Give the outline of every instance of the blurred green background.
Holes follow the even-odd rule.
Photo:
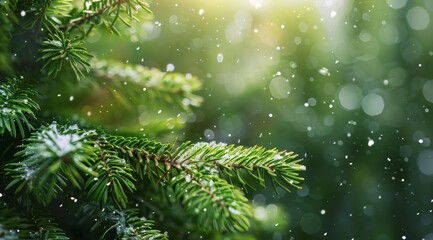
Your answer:
[[[203,105],[188,116],[189,125],[181,134],[181,140],[226,142],[250,146],[256,145],[293,151],[299,154],[307,168],[301,190],[276,195],[271,188],[248,194],[256,206],[254,214],[257,221],[252,230],[257,239],[379,239],[433,239],[433,150],[432,145],[433,123],[433,0],[388,0],[384,1],[326,0],[214,0],[171,0],[150,2],[155,15],[150,21],[139,23],[122,37],[109,36],[97,31],[89,40],[88,48],[101,58],[111,58],[166,70],[193,74],[203,80],[203,89],[199,94],[204,97]]]

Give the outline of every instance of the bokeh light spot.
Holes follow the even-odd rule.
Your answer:
[[[417,6],[412,8],[407,12],[406,18],[409,25],[412,29],[417,30],[422,30],[427,28],[430,22],[430,18],[428,12],[423,8]]]
[[[362,97],[363,96],[362,91],[359,87],[353,84],[349,84],[341,88],[341,89],[338,95],[338,100],[339,98],[340,103],[345,109],[349,110],[353,110],[359,108]]]
[[[406,5],[407,1],[408,0],[386,0],[387,3],[389,7],[393,8],[394,9],[398,9],[402,8]]]
[[[362,108],[364,112],[368,115],[372,116],[376,116],[381,114],[383,112],[385,104],[383,98],[380,96],[376,94],[370,94],[366,96],[365,96],[362,101]]]
[[[418,167],[420,171],[424,174],[429,176],[433,175],[433,150],[424,150],[418,155],[417,160]]]
[[[291,89],[291,86],[289,82],[286,78],[279,76],[271,80],[269,87],[269,90],[272,96],[277,99],[283,99],[288,97],[290,93]]]
[[[423,90],[422,88],[423,94],[426,100],[432,103],[433,103],[433,80],[429,80],[431,81],[427,81],[423,86]]]

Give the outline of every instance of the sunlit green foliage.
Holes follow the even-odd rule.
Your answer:
[[[222,177],[232,180],[232,178],[236,178],[244,187],[249,187],[254,188],[251,183],[244,179],[242,172],[247,173],[260,183],[261,187],[265,187],[265,175],[270,179],[275,188],[278,186],[290,192],[287,186],[290,185],[296,188],[300,188],[299,183],[304,179],[299,177],[297,171],[305,170],[305,166],[298,164],[300,160],[296,160],[297,156],[290,152],[280,152],[274,149],[268,150],[258,146],[247,148],[240,146],[212,143],[202,143],[192,144],[187,142],[177,149],[175,156],[175,162],[180,165],[184,164],[196,166],[209,169],[217,173]]]
[[[69,64],[69,66],[73,71],[78,79],[84,75],[81,69],[82,67],[86,72],[90,72],[89,71],[90,64],[84,59],[93,56],[89,54],[84,46],[83,47],[84,42],[77,37],[70,39],[66,38],[62,32],[55,34],[50,34],[50,39],[43,42],[42,59],[45,63],[43,67],[48,73],[48,75],[52,76],[56,76],[61,69],[64,64]]]
[[[290,184],[296,187],[297,180],[301,180],[294,172],[304,169],[292,156],[282,157],[280,152],[273,150],[266,151],[260,147],[246,148],[234,147],[234,145],[198,143],[194,145],[187,143],[175,148],[170,144],[163,144],[145,139],[131,138],[98,134],[93,130],[82,130],[76,125],[61,125],[53,123],[37,130],[25,142],[20,151],[16,153],[17,161],[6,165],[5,172],[12,180],[6,189],[14,189],[16,194],[22,194],[25,200],[35,199],[46,206],[72,187],[86,190],[85,194],[102,208],[111,202],[119,209],[128,209],[128,202],[135,201],[131,194],[137,190],[135,176],[145,180],[150,180],[150,184],[167,184],[173,189],[174,197],[191,217],[194,217],[203,230],[238,232],[247,230],[250,226],[251,208],[242,191],[222,178],[231,168],[234,173],[236,168],[243,169],[260,182],[264,182],[264,174],[259,170],[254,172],[256,168],[272,171],[267,173],[275,183],[285,186],[273,178],[280,176]],[[242,184],[246,185],[239,173],[236,173]]]
[[[203,98],[196,94],[202,89],[202,82],[190,73],[184,74],[150,68],[141,65],[103,59],[104,54],[95,54],[86,44],[92,33],[99,33],[98,25],[117,35],[137,25],[132,23],[148,19],[151,13],[145,0],[62,1],[58,0],[0,1],[0,145],[0,238],[11,239],[169,239],[180,239],[184,236],[192,236],[247,232],[251,226],[253,209],[243,191],[245,187],[255,188],[256,183],[266,188],[268,181],[275,186],[275,190],[298,188],[302,179],[297,172],[305,170],[295,154],[258,147],[245,147],[212,142],[183,142],[184,136],[177,131],[184,127],[196,107],[200,106]],[[63,98],[67,98],[67,103],[59,104]]]
[[[131,96],[138,98],[143,95],[147,97],[144,101],[157,98],[161,100],[161,104],[165,103],[169,105],[173,104],[187,110],[192,106],[198,107],[202,101],[202,98],[194,93],[201,88],[201,81],[196,77],[190,74],[184,74],[169,72],[164,72],[155,68],[149,69],[141,65],[125,64],[113,61],[100,61],[96,60],[92,62],[92,69],[91,76],[119,91],[125,91],[118,93],[117,97],[122,98],[121,102],[127,102],[127,98]],[[134,88],[125,87],[126,84],[134,84]]]
[[[146,16],[145,12],[149,13],[151,12],[146,1],[140,0],[102,0],[100,1],[84,1],[83,9],[77,15],[73,17],[71,21],[61,27],[69,31],[78,28],[83,35],[86,36],[92,31],[95,26],[101,25],[105,26],[108,31],[121,35],[116,25],[119,20],[127,26],[130,26],[131,21],[137,21]]]

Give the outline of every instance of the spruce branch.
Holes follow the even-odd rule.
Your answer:
[[[12,14],[16,7],[18,0],[11,0],[5,1],[7,0],[1,0],[0,3],[0,10],[3,11],[9,15]]]
[[[199,107],[203,99],[193,93],[197,91],[201,88],[201,81],[193,75],[168,72],[163,72],[154,68],[150,69],[141,65],[127,64],[119,62],[103,60],[98,60],[94,59],[91,63],[91,75],[102,80],[105,84],[110,84],[117,89],[124,89],[130,91],[135,91],[135,94],[131,92],[126,93],[124,99],[133,96],[148,96],[155,101],[159,100],[171,104],[175,104],[185,109],[189,109],[189,106]],[[125,88],[125,83],[132,84],[137,88]]]
[[[145,138],[127,137],[110,135],[106,135],[100,139],[104,141],[104,147],[113,151],[116,151],[119,157],[126,159],[133,168],[137,175],[142,179],[148,178],[154,184],[160,181],[162,177],[167,173],[170,151],[173,147],[172,144],[165,144]]]
[[[150,14],[151,12],[146,1],[140,0],[106,0],[96,1],[90,0],[92,1],[85,1],[81,15],[73,19],[61,27],[62,30],[70,32],[76,28],[83,27],[83,37],[87,36],[95,26],[102,24],[106,26],[109,31],[120,35],[118,30],[115,25],[118,20],[130,27],[130,20],[138,20],[137,15],[139,15],[140,9],[143,9]]]
[[[47,1],[47,0],[45,1],[49,3],[49,6],[45,12],[47,17],[47,19],[51,19],[53,21],[57,24],[61,24],[61,20],[59,19],[70,17],[70,13],[72,10],[74,6],[73,5],[73,0],[51,0]]]
[[[149,137],[159,137],[164,134],[183,128],[187,122],[187,117],[192,111],[192,107],[198,107],[203,99],[195,93],[201,88],[201,83],[199,79],[189,74],[184,74],[168,72],[163,72],[157,69],[152,69],[139,65],[121,63],[117,61],[107,61],[94,59],[90,62],[91,66],[91,72],[83,82],[90,85],[92,92],[87,92],[87,97],[86,101],[93,101],[97,93],[103,94],[110,99],[110,103],[117,107],[114,111],[102,113],[99,121],[108,124],[106,125],[115,124],[115,127],[122,128],[124,132],[135,132],[139,129],[145,133]],[[133,116],[137,117],[117,119],[118,121],[113,123],[113,118],[118,118],[118,114]],[[85,95],[86,93],[77,89],[74,95]],[[122,125],[116,125],[120,121]],[[89,121],[95,120],[89,118]],[[138,107],[136,103],[140,103]]]
[[[128,137],[106,134],[100,139],[104,140],[106,147],[110,146],[114,150],[115,150],[120,154],[126,158],[133,158],[135,157],[139,159],[140,157],[148,155],[164,155],[169,154],[170,150],[173,148],[172,144],[162,143],[152,140],[146,138]]]
[[[23,191],[25,195],[33,195],[38,201],[44,205],[49,204],[68,184],[68,180],[76,188],[80,189],[84,180],[82,175],[97,176],[97,173],[92,170],[91,166],[95,158],[96,149],[91,138],[97,134],[93,131],[85,131],[78,129],[77,125],[65,126],[61,126],[54,122],[46,126],[42,126],[27,139],[25,140],[25,144],[21,146],[22,149],[16,153],[17,161],[7,164],[5,170],[6,174],[12,178],[6,189],[14,187],[17,194]]]
[[[46,214],[38,210],[32,209],[27,210],[23,208],[19,210],[0,200],[0,238],[5,240],[32,239],[54,239],[65,240],[69,239],[53,218]]]
[[[143,217],[139,217],[136,210],[132,209],[131,211],[127,213],[126,222],[127,220],[127,226],[121,239],[123,240],[130,239],[138,239],[136,240],[142,239],[167,240],[168,238],[167,233],[161,233],[159,230],[153,229],[152,230],[153,222]]]
[[[69,13],[70,13],[73,8],[73,0],[40,0],[38,1],[19,1],[18,6],[20,18],[20,26],[24,29],[32,30],[37,35],[46,31],[51,33],[58,29],[62,24],[63,20],[70,17]]]
[[[248,230],[250,224],[248,219],[251,215],[251,211],[246,199],[241,191],[224,180],[215,175],[193,169],[182,167],[183,172],[171,180],[170,184],[174,189],[175,197],[184,208],[190,216],[195,216],[197,220],[197,224],[203,227],[203,230],[225,231],[236,232]]]
[[[144,217],[139,217],[138,210],[132,207],[122,210],[120,210],[109,204],[105,206],[101,209],[99,206],[92,204],[84,204],[77,213],[77,217],[80,219],[90,219],[92,223],[91,230],[94,231],[102,231],[99,239],[106,239],[110,238],[117,239],[144,239],[167,240],[168,238],[167,233],[162,233],[158,230],[152,228],[153,224],[153,220],[148,220]]]
[[[20,217],[16,209],[14,208],[9,207],[5,202],[1,201],[0,202],[0,236],[2,239],[11,240],[17,240],[19,239],[19,235],[23,227],[27,227],[29,224]],[[17,229],[20,229],[20,232],[17,232]]]
[[[249,148],[231,145],[211,143],[200,143],[192,144],[188,142],[183,144],[173,151],[172,146],[159,144],[145,139],[125,138],[118,138],[111,136],[106,139],[107,145],[121,154],[133,164],[138,161],[147,171],[141,171],[142,175],[152,176],[152,182],[157,183],[163,179],[168,179],[170,184],[173,188],[176,198],[191,216],[196,216],[199,225],[208,226],[208,230],[245,231],[249,226],[248,218],[251,211],[246,199],[240,190],[228,183],[225,179],[231,180],[234,175],[244,186],[249,184],[242,176],[242,171],[254,177],[264,187],[266,174],[274,185],[279,186],[290,192],[289,185],[298,188],[299,181],[304,180],[296,173],[306,168],[298,163],[297,156],[290,152],[278,151],[274,149],[268,150],[257,146]],[[135,171],[139,171],[140,167],[135,167]],[[154,146],[158,146],[156,152]],[[159,180],[155,182],[158,176]]]
[[[265,184],[265,174],[269,177],[273,186],[279,186],[287,191],[290,191],[289,186],[300,188],[298,184],[304,179],[296,172],[305,170],[305,166],[299,164],[300,160],[296,155],[291,152],[279,151],[275,149],[267,150],[265,148],[256,146],[248,148],[241,146],[229,145],[222,143],[217,143],[213,142],[209,143],[198,143],[194,144],[186,142],[177,149],[173,154],[177,165],[197,165],[209,169],[223,177],[229,180],[234,177],[244,186],[249,186],[253,188],[243,177],[240,171],[247,173],[259,182],[264,188]]]
[[[16,137],[18,131],[23,138],[25,135],[25,128],[30,131],[34,129],[34,127],[31,121],[36,119],[34,111],[39,110],[39,106],[31,97],[37,93],[29,88],[24,88],[20,86],[21,82],[15,78],[8,79],[4,82],[0,83],[0,135],[7,131],[14,137]]]
[[[167,234],[153,228],[153,221],[140,216],[147,211],[152,218],[156,211],[164,228],[177,224],[180,231],[191,224],[189,217],[197,222],[190,237],[201,231],[220,231],[237,232],[249,230],[252,212],[248,200],[240,188],[232,184],[232,180],[244,186],[254,187],[250,182],[251,177],[264,187],[268,181],[289,191],[292,187],[299,188],[299,182],[303,180],[298,174],[304,167],[293,153],[258,147],[246,147],[213,143],[194,143],[186,142],[175,148],[175,143],[163,143],[145,138],[117,136],[78,127],[77,125],[52,123],[45,124],[35,117],[35,111],[39,110],[39,105],[31,98],[37,93],[30,89],[22,87],[20,81],[11,78],[0,82],[0,134],[9,133],[1,142],[7,142],[13,137],[14,142],[0,152],[0,158],[9,159],[0,165],[0,190],[6,194],[15,191],[14,198],[0,198],[0,238],[15,239],[69,239],[47,212],[70,216],[75,214],[70,205],[61,200],[78,194],[81,202],[73,204],[84,208],[75,216],[89,224],[92,228],[82,232],[94,231],[103,239],[168,239]],[[72,0],[0,1],[0,78],[13,72],[11,62],[20,67],[37,66],[32,62],[37,54],[16,51],[25,40],[26,49],[37,46],[43,72],[53,78],[66,67],[71,68],[77,79],[83,78],[86,72],[90,73],[81,83],[94,87],[83,91],[73,88],[75,99],[86,98],[86,94],[95,89],[102,90],[83,101],[94,111],[94,101],[86,101],[99,94],[111,94],[122,106],[103,104],[114,107],[106,113],[124,117],[120,112],[124,108],[134,114],[140,114],[139,123],[147,137],[182,127],[193,107],[199,106],[203,99],[195,94],[202,87],[199,79],[189,74],[166,72],[137,65],[103,60],[88,60],[92,56],[85,47],[85,37],[97,26],[105,26],[110,32],[119,33],[119,25],[126,30],[150,12],[145,0],[84,0],[82,9],[77,7]],[[59,219],[60,226],[76,227],[75,222]],[[44,105],[44,112],[50,112],[50,102]],[[22,141],[17,135],[25,137],[28,132],[32,132],[28,138]],[[62,201],[60,207],[50,209],[58,201]],[[14,59],[9,48],[9,44],[17,55]],[[35,130],[34,120],[43,125]],[[169,210],[182,208],[186,210],[173,213]],[[57,88],[50,85],[47,92]],[[68,204],[68,208],[62,208],[63,203]],[[23,143],[15,149],[16,143]]]
[[[42,47],[43,47],[41,51],[42,55],[40,59],[44,61],[43,69],[47,70],[49,76],[55,76],[62,68],[65,63],[70,66],[73,71],[75,75],[78,80],[82,77],[84,77],[83,70],[89,73],[90,69],[90,65],[87,61],[86,58],[92,57],[84,46],[84,41],[80,40],[76,37],[72,39],[68,39],[63,32],[58,32],[54,34],[50,34],[50,39],[44,41]]]
[[[116,205],[123,208],[127,207],[128,198],[125,191],[133,192],[136,189],[134,183],[135,180],[132,176],[132,170],[127,162],[123,159],[119,158],[116,152],[104,149],[104,146],[97,142],[98,148],[99,158],[93,167],[94,171],[98,173],[98,177],[88,179],[85,185],[86,188],[90,197],[100,203],[101,206],[106,205],[109,193]]]
[[[66,240],[70,238],[66,236],[66,235],[61,228],[58,227],[58,225],[53,218],[41,212],[34,210],[31,216],[30,216],[33,221],[34,229],[37,230],[33,232],[29,232],[29,236],[32,238],[41,239],[53,239]]]

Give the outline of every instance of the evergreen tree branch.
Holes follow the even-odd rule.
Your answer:
[[[100,239],[144,239],[167,240],[168,238],[166,233],[162,234],[159,230],[153,229],[153,221],[147,219],[138,215],[138,210],[134,208],[129,208],[124,210],[120,210],[110,205],[106,205],[102,209],[96,205],[91,204],[87,204],[82,206],[81,210],[76,215],[81,219],[91,219],[92,225],[90,230],[101,232]]]
[[[119,157],[126,159],[133,168],[137,175],[142,179],[148,178],[152,183],[156,183],[161,180],[161,177],[164,176],[169,168],[169,155],[172,148],[172,144],[163,144],[159,142],[150,140],[146,138],[126,137],[110,135],[106,135],[101,139],[105,142],[103,147],[115,151],[116,151]]]
[[[39,0],[37,1],[19,1],[17,7],[19,10],[18,14],[20,15],[20,22],[19,26],[25,30],[32,30],[36,37],[40,33],[46,32],[50,32],[52,33],[56,30],[58,30],[64,20],[70,17],[69,13],[70,13],[73,8],[73,0]]]
[[[211,172],[197,168],[201,165],[190,165],[185,162],[179,163],[169,154],[172,146],[159,143],[145,139],[126,138],[110,136],[106,138],[107,146],[117,149],[118,153],[126,155],[133,166],[135,162],[140,162],[140,166],[134,168],[143,174],[148,176],[153,182],[158,178],[158,182],[164,178],[170,179],[170,175],[176,175],[169,181],[174,191],[176,198],[191,216],[195,216],[199,224],[207,230],[225,230],[234,232],[247,230],[249,226],[249,222],[248,218],[251,214],[249,206],[246,199],[241,191],[228,183]],[[148,171],[140,171],[144,168]]]
[[[268,150],[264,148],[256,146],[250,148],[246,148],[242,146],[227,145],[223,143],[218,143],[213,142],[209,143],[198,143],[194,144],[188,143],[184,143],[172,154],[175,159],[176,165],[190,165],[195,164],[219,173],[219,176],[229,179],[236,177],[243,186],[248,186],[253,187],[242,176],[240,170],[242,170],[254,178],[264,187],[265,185],[265,174],[269,177],[273,186],[279,186],[289,192],[289,185],[296,188],[300,188],[298,184],[304,179],[296,172],[305,170],[305,166],[299,164],[300,159],[296,160],[297,156],[290,152],[280,152],[274,149]]]
[[[120,0],[116,1],[112,2],[114,3],[109,3],[109,1],[103,1],[106,2],[105,4],[100,2],[85,2],[85,8],[83,11],[83,15],[80,17],[72,20],[67,24],[62,28],[64,28],[68,30],[78,27],[94,19],[97,19],[101,17],[105,12],[109,11],[113,8],[119,8],[120,5],[125,3],[129,1],[127,0]]]
[[[249,228],[250,224],[248,219],[251,215],[251,211],[246,199],[241,191],[230,184],[226,181],[214,175],[205,172],[182,167],[182,173],[172,179],[171,184],[174,190],[176,198],[189,214],[196,217],[199,226],[203,226],[203,230],[228,231],[234,232],[245,231]]]
[[[140,65],[126,64],[115,61],[106,61],[93,59],[90,63],[92,71],[80,83],[81,87],[77,88],[58,82],[56,86],[71,89],[67,94],[74,96],[82,101],[59,107],[58,105],[52,106],[58,112],[69,113],[77,108],[81,108],[87,105],[94,109],[101,106],[97,102],[103,97],[108,99],[103,105],[113,107],[111,111],[105,111],[95,116],[80,115],[91,123],[107,124],[106,130],[110,131],[110,127],[121,129],[123,133],[130,133],[136,135],[138,130],[142,131],[148,137],[159,137],[180,129],[185,126],[193,107],[199,106],[203,99],[195,94],[202,87],[199,79],[189,74],[166,73],[156,69],[150,69]]]
[[[17,130],[23,138],[25,135],[25,128],[30,131],[34,129],[34,127],[31,121],[36,119],[34,111],[39,110],[39,106],[31,97],[37,93],[29,88],[22,88],[20,81],[15,78],[8,79],[4,82],[0,83],[0,134],[4,134],[7,130],[13,137],[17,137]]]
[[[190,215],[197,216],[198,223],[213,230],[243,231],[249,228],[250,209],[241,191],[235,188],[222,178],[230,179],[234,176],[244,185],[251,185],[242,177],[241,170],[255,178],[261,185],[265,187],[265,174],[271,179],[272,184],[289,191],[288,185],[298,188],[299,181],[304,180],[296,173],[306,168],[298,163],[297,156],[292,153],[281,152],[274,149],[269,150],[259,147],[246,148],[239,146],[211,143],[183,144],[173,151],[167,153],[172,147],[163,148],[162,145],[155,144],[164,150],[151,153],[145,147],[151,144],[149,140],[142,140],[110,137],[107,142],[120,153],[125,155],[133,165],[135,159],[146,159],[146,161],[139,161],[148,170],[142,174],[152,176],[155,183],[155,177],[159,176],[160,180],[164,178],[169,179],[174,175],[170,182],[175,192],[175,196]],[[202,210],[209,210],[206,214],[200,214]]]
[[[80,27],[88,25],[87,30],[83,30],[83,37],[87,36],[93,28],[93,27],[102,23],[106,26],[109,31],[114,33],[119,34],[119,32],[115,26],[115,23],[120,20],[129,27],[128,21],[121,15],[126,15],[131,19],[138,20],[135,16],[139,11],[140,8],[150,13],[151,12],[147,5],[146,1],[140,0],[118,0],[114,1],[110,0],[103,0],[101,1],[85,1],[84,4],[83,11],[81,12],[81,16],[73,19],[66,24],[61,27],[61,29],[68,32]]]
[[[21,235],[25,234],[23,230],[27,228],[30,224],[19,216],[18,211],[14,208],[12,208],[2,201],[0,201],[0,238],[8,240],[18,240],[20,236],[19,237],[20,233]],[[16,229],[20,229],[19,233]]]
[[[69,239],[64,232],[58,225],[52,217],[37,210],[33,210],[31,209],[27,211],[23,209],[19,211],[15,208],[0,200],[0,238],[5,240],[26,239],[54,239],[65,240]]]
[[[115,152],[104,149],[104,147],[101,143],[97,143],[99,150],[99,161],[96,162],[93,167],[94,171],[98,173],[98,177],[93,178],[89,178],[85,185],[90,197],[100,203],[102,206],[106,204],[108,199],[108,195],[109,193],[117,206],[125,208],[128,200],[126,193],[126,191],[132,192],[136,189],[134,183],[135,180],[132,176],[132,170],[129,165],[125,160],[118,157]]]
[[[127,226],[121,239],[123,240],[130,239],[142,239],[167,240],[168,238],[166,233],[162,233],[158,230],[152,229],[153,221],[147,220],[143,217],[138,217],[137,211],[133,210],[128,213],[126,218]]]
[[[150,212],[155,211],[154,203],[186,210],[171,214],[166,208],[159,211],[161,224],[166,228],[166,218],[186,220],[177,227],[191,224],[189,216],[196,220],[195,226],[190,228],[197,232],[204,230],[238,232],[248,230],[251,209],[241,189],[231,184],[232,180],[239,182],[244,186],[253,187],[248,178],[253,178],[264,187],[266,178],[275,186],[279,186],[289,191],[291,187],[299,187],[300,178],[297,172],[305,169],[294,154],[255,146],[250,148],[238,146],[212,143],[184,143],[174,149],[174,142],[166,144],[142,138],[116,136],[90,130],[80,129],[77,125],[45,124],[34,131],[35,112],[40,107],[31,97],[36,94],[32,89],[22,87],[15,78],[0,82],[0,134],[10,133],[2,142],[7,142],[13,137],[14,142],[0,152],[0,158],[9,159],[15,153],[15,159],[2,161],[0,190],[8,195],[10,189],[15,191],[14,198],[21,203],[14,206],[0,198],[0,238],[17,239],[69,239],[47,213],[55,201],[62,201],[59,207],[50,211],[56,214],[71,214],[71,208],[62,208],[63,200],[77,194],[85,207],[81,213],[101,239],[168,239],[167,235],[153,228],[153,222],[144,218],[134,206]],[[42,60],[43,72],[50,77],[56,76],[65,66],[71,68],[77,79],[82,78],[86,72],[90,72],[89,82],[113,95],[127,109],[140,114],[140,125],[146,126],[146,136],[183,126],[186,121],[186,117],[181,121],[174,116],[187,116],[192,107],[200,106],[202,98],[195,94],[201,87],[201,82],[193,75],[166,72],[137,65],[109,61],[87,60],[91,56],[84,45],[84,38],[97,26],[104,25],[110,32],[119,33],[119,21],[123,22],[125,29],[147,14],[140,14],[143,9],[150,13],[145,0],[85,0],[81,9],[75,8],[73,0],[60,0],[0,1],[0,78],[13,72],[11,61],[19,67],[38,66],[32,62],[36,59]],[[28,139],[21,141],[19,134],[24,138],[29,131],[33,131]],[[40,49],[30,54],[26,54],[29,48]],[[152,204],[145,205],[142,200],[151,199]],[[61,226],[73,224],[68,221],[62,221]],[[12,57],[11,50],[19,57]],[[147,119],[154,112],[155,118]],[[170,221],[174,225],[180,221]]]
[[[72,11],[73,7],[73,0],[52,0],[48,1],[49,2],[49,6],[45,12],[48,20],[52,20],[53,21],[57,24],[61,24],[61,19],[71,17],[70,12]]]
[[[81,131],[76,125],[68,126],[61,126],[54,122],[47,126],[42,126],[36,132],[32,133],[31,137],[25,140],[25,144],[20,147],[23,149],[16,153],[17,161],[7,164],[5,170],[6,174],[12,178],[6,189],[14,187],[18,193],[23,191],[25,195],[33,195],[42,205],[48,205],[68,184],[68,180],[76,188],[80,189],[84,180],[82,174],[97,176],[97,173],[92,170],[91,166],[95,158],[96,149],[91,138],[97,134],[93,131]]]
[[[47,70],[49,76],[56,76],[57,74],[62,68],[64,64],[68,64],[70,66],[78,80],[84,76],[82,69],[87,72],[91,71],[90,70],[90,65],[85,58],[94,57],[86,51],[88,50],[83,46],[85,42],[76,37],[73,39],[68,39],[62,32],[58,32],[55,34],[50,34],[50,40],[45,40],[43,43],[43,48],[41,51],[42,55],[40,59],[44,61],[43,69]]]
[[[154,155],[163,156],[169,154],[170,150],[173,148],[172,144],[162,143],[152,140],[145,138],[129,137],[119,136],[106,134],[100,139],[104,140],[105,144],[110,146],[113,150],[115,150],[120,154],[126,158],[139,158],[144,155]]]
[[[184,74],[167,72],[163,72],[157,69],[150,69],[140,65],[126,64],[112,61],[96,60],[91,61],[91,75],[103,80],[104,83],[111,84],[116,90],[123,89],[130,91],[137,91],[141,96],[145,95],[149,95],[149,98],[159,102],[163,101],[169,104],[175,104],[184,109],[188,109],[191,106],[199,106],[203,99],[193,93],[201,88],[201,83],[199,79],[189,74]],[[132,84],[137,88],[125,88],[125,83]],[[140,96],[129,91],[128,97],[135,96],[139,97]]]

